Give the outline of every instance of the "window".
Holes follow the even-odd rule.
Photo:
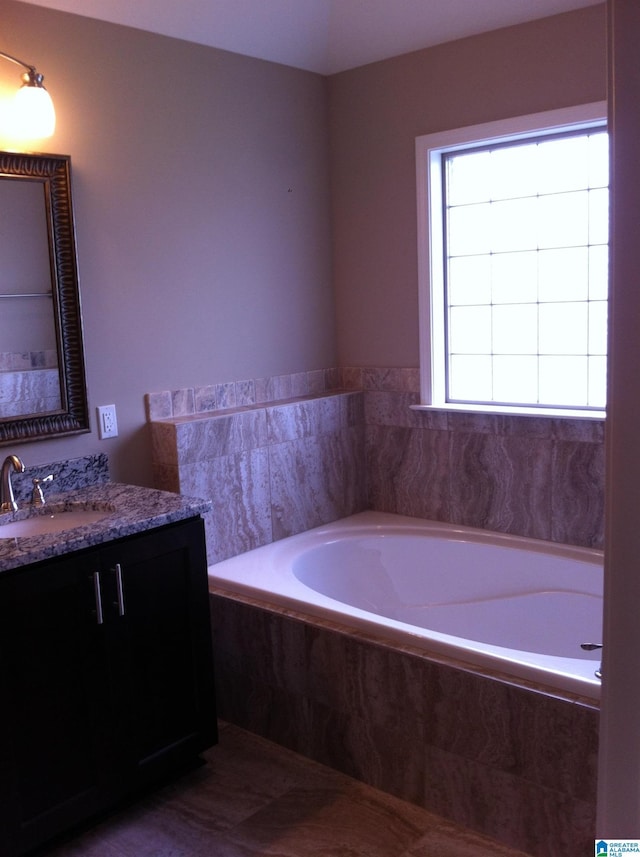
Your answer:
[[[422,402],[426,405],[455,409],[602,416],[605,408],[608,274],[608,140],[604,103],[591,105],[417,138],[417,158]]]

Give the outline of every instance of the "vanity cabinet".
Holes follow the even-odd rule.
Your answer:
[[[204,533],[201,518],[192,519],[0,574],[0,855],[19,855],[185,766],[217,739]]]

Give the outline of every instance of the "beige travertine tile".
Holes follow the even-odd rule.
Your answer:
[[[519,857],[524,857],[523,852],[515,851],[490,839],[447,825],[441,825],[433,828],[406,852],[400,857]]]
[[[344,781],[333,788],[317,788],[312,785],[292,789],[234,830],[231,838],[255,850],[257,854],[272,854],[284,857],[325,857],[332,854],[368,857],[385,857],[399,854],[420,836],[424,828],[423,813],[406,804],[406,812],[398,812],[396,806],[380,793]]]
[[[519,857],[523,855],[476,834],[461,829],[420,808],[379,791],[231,725],[221,723],[220,744],[204,754],[208,764],[166,786],[131,807],[113,815],[71,841],[43,852],[53,857],[263,857],[435,857]]]

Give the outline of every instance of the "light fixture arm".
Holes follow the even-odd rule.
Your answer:
[[[38,73],[34,66],[8,54],[6,52],[0,51],[0,57],[4,58],[15,64],[21,66],[27,70],[23,76],[27,78],[27,82],[31,85],[42,86],[44,78],[43,75]]]
[[[0,51],[0,56],[18,65],[22,66],[30,71],[35,71],[35,67],[33,65],[29,64],[2,51]]]

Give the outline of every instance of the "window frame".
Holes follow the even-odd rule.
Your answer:
[[[499,142],[514,142],[534,136],[549,136],[569,130],[587,130],[607,126],[607,101],[599,101],[571,107],[516,117],[418,136],[415,141],[417,198],[418,284],[418,307],[420,362],[420,404],[415,408],[487,413],[502,413],[541,416],[562,416],[576,418],[604,419],[605,409],[556,408],[492,404],[454,403],[446,401],[445,367],[446,355],[445,331],[444,242],[442,153],[481,147]]]

